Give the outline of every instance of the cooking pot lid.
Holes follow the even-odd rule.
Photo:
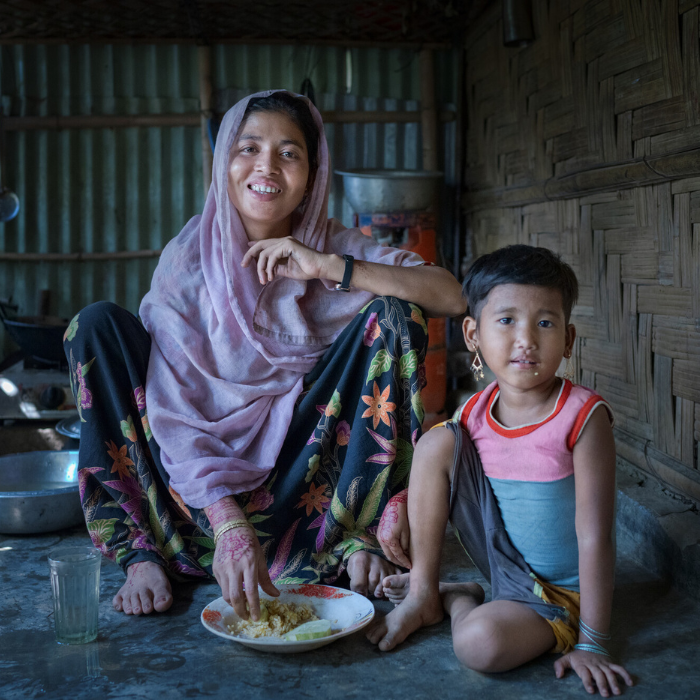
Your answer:
[[[79,416],[73,417],[65,418],[58,422],[55,428],[58,433],[67,437],[76,439],[80,439],[81,431],[81,421]]]

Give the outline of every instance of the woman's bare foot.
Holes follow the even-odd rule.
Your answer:
[[[444,614],[439,592],[435,590],[416,591],[411,589],[403,602],[385,617],[376,621],[370,628],[366,635],[367,639],[371,642],[378,645],[380,650],[387,651],[392,649],[405,640],[408,636],[419,628],[436,624],[442,621]]]
[[[362,550],[352,553],[348,560],[347,569],[350,580],[350,589],[365,596],[372,595],[377,598],[384,597],[382,581],[388,576],[402,572],[400,568],[375,554]]]
[[[150,614],[154,609],[158,612],[163,612],[170,608],[173,602],[172,590],[167,576],[162,566],[152,562],[144,561],[130,565],[127,569],[127,580],[113,599],[113,607],[118,611],[122,611],[128,615]]]
[[[448,614],[454,597],[469,596],[476,599],[477,604],[483,603],[485,595],[482,587],[474,582],[440,582],[439,589],[444,609]],[[386,576],[382,583],[385,597],[396,605],[402,602],[408,594],[410,587],[410,573]]]

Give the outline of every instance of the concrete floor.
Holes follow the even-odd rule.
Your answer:
[[[165,614],[131,619],[112,610],[111,599],[123,581],[121,570],[108,562],[103,562],[100,607],[100,630],[97,642],[81,646],[59,646],[54,639],[47,553],[59,544],[90,542],[83,528],[44,536],[0,536],[0,699],[20,698],[85,699],[210,697],[254,700],[338,697],[383,699],[518,698],[522,700],[587,696],[579,680],[573,674],[558,682],[552,671],[553,656],[545,657],[513,672],[488,676],[464,669],[454,657],[451,646],[449,621],[418,633],[390,654],[381,653],[365,639],[362,632],[314,652],[292,656],[260,653],[211,635],[198,621],[202,607],[221,594],[216,584],[184,585],[176,589],[176,604]],[[624,692],[628,698],[697,698],[700,693],[700,603],[684,597],[623,555],[619,559],[613,628],[616,654],[636,678],[637,686]],[[452,534],[447,535],[444,578],[455,580],[478,577]],[[387,602],[376,604],[380,614],[391,609]]]

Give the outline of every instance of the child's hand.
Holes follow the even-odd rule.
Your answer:
[[[384,553],[388,560],[397,565],[410,569],[411,563],[408,553],[409,549],[409,529],[407,507],[408,488],[389,500],[382,515],[377,532],[377,538]]]
[[[603,697],[609,697],[611,688],[613,695],[620,695],[621,691],[617,679],[617,675],[623,678],[627,686],[633,686],[632,678],[625,668],[612,662],[610,658],[600,654],[574,649],[573,651],[563,656],[554,663],[554,667],[557,678],[562,678],[569,667],[579,676],[588,693],[593,694],[598,690]]]

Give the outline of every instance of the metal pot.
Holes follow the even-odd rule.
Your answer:
[[[358,169],[346,171],[334,171],[343,177],[345,195],[355,212],[367,214],[420,211],[427,209],[434,203],[443,173],[434,171],[386,170]]]
[[[69,324],[68,319],[51,316],[19,316],[11,318],[8,314],[8,308],[11,312],[16,307],[6,302],[0,302],[0,316],[7,331],[12,338],[21,348],[25,355],[49,362],[60,362],[65,360],[65,354],[63,348],[63,336]]]
[[[63,336],[69,324],[68,319],[47,319],[43,317],[18,317],[12,320],[2,319],[5,327],[12,338],[22,349],[26,355],[50,362],[59,362],[65,360],[65,354],[63,348]]]
[[[79,525],[84,519],[79,495],[78,478],[78,451],[39,451],[0,456],[0,534],[31,534],[49,532]]]

